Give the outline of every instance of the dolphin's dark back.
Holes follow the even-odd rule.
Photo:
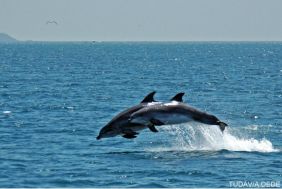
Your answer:
[[[145,96],[143,100],[142,100],[140,104],[136,105],[125,110],[121,112],[112,119],[106,126],[111,125],[121,120],[125,120],[127,121],[132,113],[133,113],[148,105],[148,103],[152,103],[157,101],[154,100],[155,91],[152,92]]]
[[[106,126],[108,125],[112,125],[116,122],[118,121],[127,119],[127,120],[129,119],[131,114],[141,109],[146,106],[147,106],[147,103],[141,103],[137,105],[136,105],[121,112],[114,117]]]

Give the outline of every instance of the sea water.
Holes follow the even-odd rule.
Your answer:
[[[37,43],[0,44],[0,187],[231,187],[233,183],[254,182],[281,182],[282,174],[282,43],[274,42],[237,42],[221,43],[217,42],[157,43],[117,43],[105,42],[91,43],[87,42],[75,43]],[[159,133],[153,133],[148,129],[141,132],[136,139],[131,140],[120,137],[96,140],[99,130],[119,112],[138,103],[151,91],[157,91],[155,99],[166,102],[178,92],[185,92],[184,101],[192,106],[215,115],[230,126],[222,134],[217,126],[212,126],[196,123],[157,127]]]

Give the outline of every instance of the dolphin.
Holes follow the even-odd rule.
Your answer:
[[[140,104],[134,106],[123,111],[117,115],[105,126],[101,129],[99,135],[95,138],[98,140],[102,138],[114,137],[120,135],[125,138],[129,139],[136,138],[139,133],[136,131],[139,131],[148,128],[153,132],[158,132],[154,125],[153,124],[143,125],[145,124],[133,123],[129,122],[130,115],[135,112],[145,107],[151,106],[152,105],[161,104],[161,102],[158,102],[154,100],[155,91],[149,93],[141,102]],[[177,100],[179,97],[179,93],[172,98]]]
[[[168,103],[156,104],[151,106],[145,107],[135,112],[131,115],[129,120],[131,123],[147,125],[153,125],[157,126],[164,125],[168,125],[179,124],[194,121],[210,125],[218,125],[222,133],[227,125],[227,124],[221,121],[215,116],[199,110],[184,103],[183,102],[182,98],[177,101],[172,101]],[[184,93],[179,93],[179,96],[183,97]]]

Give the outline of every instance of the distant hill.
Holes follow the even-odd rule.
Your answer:
[[[17,42],[19,41],[14,38],[4,33],[0,33],[0,43],[10,43]]]

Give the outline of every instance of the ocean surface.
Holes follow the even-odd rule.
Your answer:
[[[183,187],[230,187],[232,182],[273,182],[280,183],[282,179],[282,43],[274,42],[227,42],[139,43],[84,42],[78,43],[37,43],[0,44],[0,187]],[[130,140],[119,137],[96,140],[99,130],[119,112],[138,103],[150,92],[155,90],[157,100],[166,102],[178,92],[185,92],[184,101],[190,105],[213,114],[230,125],[222,135],[217,126],[210,126],[197,123],[158,127],[159,133],[153,133],[147,129],[142,131],[136,139]]]

